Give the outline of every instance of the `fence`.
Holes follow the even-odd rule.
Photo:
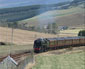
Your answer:
[[[27,57],[24,61],[21,61],[19,65],[18,64],[17,69],[24,69],[25,68],[27,64],[31,63],[35,63],[33,62],[35,61],[33,56],[31,56]]]
[[[0,64],[0,69],[25,69],[26,65],[30,63],[34,63],[34,60],[33,53],[32,53],[23,60],[19,62],[15,61],[13,58],[9,56],[3,60]],[[19,60],[18,59],[18,61],[19,61]]]

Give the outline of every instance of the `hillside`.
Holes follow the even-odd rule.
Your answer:
[[[83,0],[77,0],[69,1],[70,0],[67,1],[53,4],[40,4],[25,6],[10,8],[4,8],[0,9],[0,22],[3,23],[1,22],[6,21],[10,22],[11,20],[11,22],[18,21],[25,19],[31,18],[37,15],[39,15],[45,12],[54,10],[58,10],[67,9],[71,7],[75,7],[81,4],[83,5],[82,8],[84,8],[85,1]],[[48,0],[48,1],[49,1],[50,0]],[[2,5],[2,4],[1,3],[1,5]]]
[[[25,24],[26,28],[27,27],[30,25],[38,26],[41,25],[43,26],[49,23],[55,23],[53,22],[57,23],[58,27],[59,25],[70,26],[74,26],[82,24],[84,24],[84,16],[85,18],[84,13],[84,9],[80,7],[73,7],[75,8],[71,8],[63,10],[57,10],[49,11],[38,16],[36,16],[32,18],[20,21],[19,20],[19,24]]]
[[[2,9],[4,8],[0,9],[0,21],[3,20],[1,21],[5,20],[10,22],[11,21],[17,21],[25,19],[30,18],[34,16],[38,15],[47,11],[52,10],[58,9],[58,6],[60,6],[70,3],[68,2],[65,2],[56,4],[42,5],[37,5],[39,4],[35,5],[25,6],[10,8],[6,8]]]
[[[12,7],[25,6],[35,5],[39,4],[37,5],[48,4],[53,4],[65,1],[73,1],[71,0],[36,0],[38,1],[32,0],[10,0],[12,1],[6,0],[0,0],[0,8],[7,8]]]

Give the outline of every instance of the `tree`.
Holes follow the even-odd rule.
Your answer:
[[[58,30],[58,27],[56,23],[51,23],[53,24],[48,24],[47,29],[48,29],[48,33],[57,34]]]
[[[83,31],[79,31],[78,36],[85,36],[85,30],[81,30]]]
[[[52,25],[50,24],[48,24],[47,29],[48,29],[48,33],[51,33],[52,31]]]
[[[16,22],[7,22],[8,27],[13,28],[18,28],[18,23]]]
[[[13,27],[16,28],[18,27],[18,22],[13,22]]]
[[[53,23],[52,26],[52,33],[57,34],[58,30],[57,24],[55,23]]]

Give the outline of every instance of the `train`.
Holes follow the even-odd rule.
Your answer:
[[[33,48],[35,53],[45,52],[51,50],[57,49],[66,48],[78,46],[85,46],[85,37],[81,37],[77,36],[78,37],[64,37],[50,38],[39,38],[34,41],[34,45]]]

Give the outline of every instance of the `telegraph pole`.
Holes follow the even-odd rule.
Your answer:
[[[12,45],[13,43],[13,36],[14,32],[13,23],[12,25],[12,30],[11,41]]]

